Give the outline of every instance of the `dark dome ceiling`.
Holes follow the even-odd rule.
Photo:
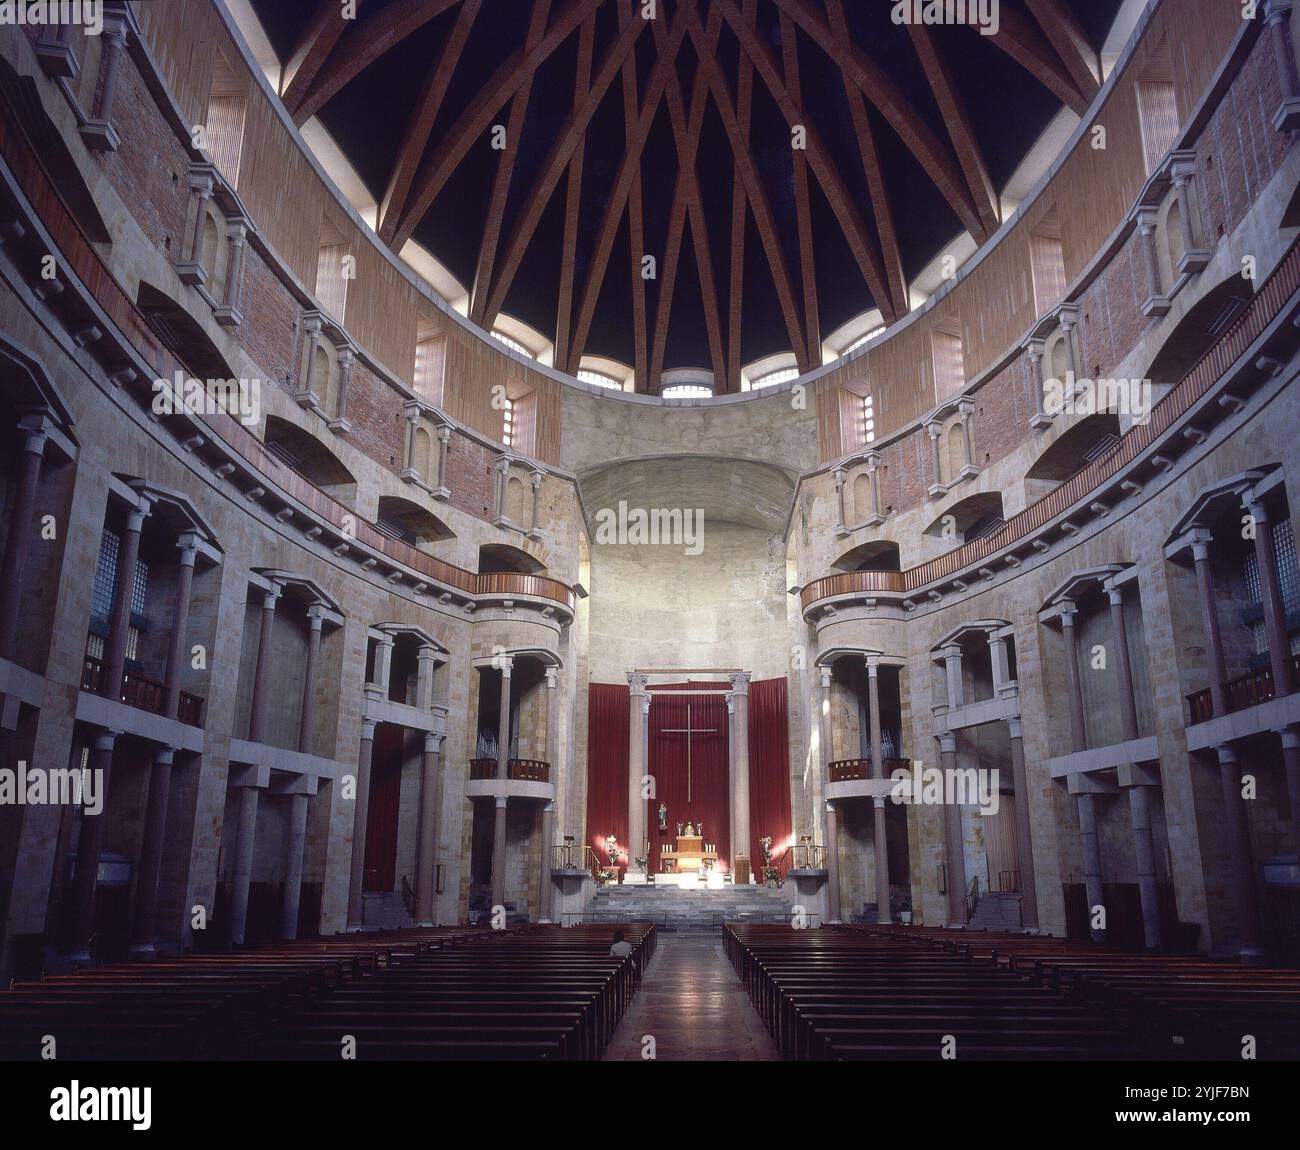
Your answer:
[[[896,26],[887,0],[655,0],[656,19],[642,19],[645,0],[359,0],[356,18],[342,20],[340,0],[252,0],[284,69],[283,102],[298,124],[318,116],[380,205],[378,234],[397,251],[411,238],[428,249],[470,292],[470,318],[489,328],[502,310],[554,339],[556,367],[574,372],[582,355],[603,356],[634,365],[639,391],[670,367],[705,367],[734,389],[741,364],[792,349],[802,369],[818,365],[824,336],[875,305],[888,320],[907,312],[906,284],[961,231],[984,240],[999,224],[998,194],[1047,124],[1063,105],[1082,113],[1097,90],[1097,54],[1121,0],[1000,0],[998,34],[987,37],[971,26]],[[792,148],[792,124],[805,129],[806,148]],[[655,258],[654,279],[641,277],[642,255]],[[504,128],[505,148],[493,148],[495,127]]]

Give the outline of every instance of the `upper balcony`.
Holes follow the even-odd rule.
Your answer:
[[[1224,685],[1226,713],[1234,713],[1271,700],[1276,697],[1271,667],[1265,667],[1227,681]],[[1216,717],[1213,706],[1211,689],[1206,688],[1188,694],[1186,698],[1189,709],[1189,721],[1193,725],[1208,721]],[[1292,654],[1290,658],[1293,680],[1300,684],[1300,654]]]
[[[158,715],[165,714],[166,689],[165,684],[129,670],[124,672],[118,698],[129,706]],[[85,656],[80,689],[95,694],[106,695],[102,660],[89,656]],[[202,727],[203,699],[181,690],[176,718],[186,725]]]
[[[466,792],[468,798],[523,798],[547,801],[555,799],[555,787],[550,777],[551,765],[546,761],[514,758],[508,760],[506,780],[497,777],[498,763],[495,759],[476,758],[470,760]]]

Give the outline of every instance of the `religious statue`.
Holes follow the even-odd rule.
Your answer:
[[[667,819],[668,809],[665,803],[661,802],[658,809],[658,829],[665,832],[667,828]]]
[[[676,825],[676,832],[678,837],[681,837],[683,833],[683,824],[679,822]]]

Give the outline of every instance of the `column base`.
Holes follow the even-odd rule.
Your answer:
[[[80,134],[88,148],[98,151],[116,151],[120,145],[120,138],[119,134],[112,124],[106,121],[89,120],[80,127]]]

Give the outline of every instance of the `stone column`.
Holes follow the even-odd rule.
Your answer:
[[[1000,698],[1003,690],[1010,682],[1010,670],[1007,643],[1007,635],[1001,631],[990,631],[987,636],[989,645],[992,671],[992,684],[994,698]]]
[[[1045,394],[1042,364],[1044,349],[1044,340],[1032,339],[1025,344],[1026,354],[1028,358],[1030,367],[1030,378],[1034,396],[1034,407],[1035,413],[1045,413]]]
[[[497,778],[504,783],[509,777],[511,718],[512,674],[513,660],[512,656],[498,656],[496,660],[499,665],[501,683],[498,730]]]
[[[963,437],[963,446],[965,457],[965,465],[971,467],[976,466],[975,451],[973,440],[972,424],[974,411],[974,405],[968,402],[962,402],[958,408]]]
[[[269,670],[273,627],[277,600],[281,592],[279,586],[263,593],[263,598],[250,713],[249,742],[265,742],[270,702],[271,687]]]
[[[942,451],[939,441],[942,426],[932,423],[925,426],[932,443],[935,474],[934,485],[941,486],[945,483]],[[950,483],[956,476],[949,476]]]
[[[47,435],[44,429],[19,427],[20,455],[13,507],[0,576],[0,658],[12,660],[16,652],[17,624],[25,574],[34,540],[33,521],[42,460]]]
[[[1105,942],[1107,931],[1091,928],[1091,919],[1094,908],[1104,905],[1104,891],[1102,882],[1098,836],[1095,795],[1089,791],[1077,794],[1077,810],[1080,829],[1084,870],[1085,888],[1090,926],[1090,936],[1094,942]]]
[[[182,536],[178,543],[180,554],[178,572],[177,591],[169,642],[165,676],[165,693],[164,714],[170,718],[176,718],[179,710],[181,669],[183,664],[186,633],[190,611],[192,592],[192,585],[197,549],[191,536]]]
[[[507,826],[507,800],[505,795],[495,797],[493,848],[491,878],[493,908],[505,905],[505,881]]]
[[[1300,98],[1300,82],[1297,78],[1297,69],[1290,27],[1292,5],[1291,0],[1269,0],[1266,22],[1271,39],[1277,72],[1282,90],[1283,104],[1278,114],[1279,118],[1289,102]]]
[[[531,518],[529,526],[530,533],[538,532],[540,520],[540,506],[541,490],[544,477],[544,473],[540,471],[532,471],[531,476],[532,495]]]
[[[89,760],[89,769],[98,774],[100,799],[104,804],[99,814],[90,814],[82,809],[75,866],[70,893],[69,940],[71,957],[75,960],[85,961],[89,959],[89,941],[94,925],[95,895],[113,753],[118,731],[100,730],[94,735]]]
[[[356,782],[347,921],[349,930],[359,929],[363,924],[363,896],[364,870],[368,815],[369,790],[376,722],[368,719],[362,721]]]
[[[254,785],[237,786],[238,804],[233,859],[231,905],[231,931],[230,940],[232,947],[241,945],[245,942],[246,923],[254,858],[256,826],[260,795],[260,788]]]
[[[1293,726],[1280,732],[1287,791],[1291,810],[1293,852],[1300,858],[1300,731]]]
[[[1230,745],[1220,745],[1216,749],[1219,764],[1225,813],[1225,828],[1233,904],[1238,908],[1239,920],[1240,954],[1243,960],[1257,959],[1263,954],[1260,946],[1255,871],[1247,811],[1241,788],[1241,770],[1236,752]]]
[[[940,653],[944,661],[948,704],[950,710],[956,710],[964,705],[964,697],[962,677],[962,653],[959,645],[953,644],[943,648]]]
[[[1204,529],[1195,529],[1192,548],[1202,616],[1209,658],[1210,690],[1214,715],[1218,717],[1227,713],[1226,700],[1226,667],[1212,573],[1210,565],[1208,547],[1211,532]]]
[[[831,801],[826,802],[826,834],[828,922],[841,922],[841,911],[839,873],[839,858],[835,807]],[[831,782],[830,765],[834,760],[834,726],[832,708],[832,667],[823,665],[820,669],[821,694],[820,711],[820,734],[821,764],[824,787]]]
[[[1143,919],[1145,945],[1152,950],[1160,945],[1160,923],[1154,847],[1146,785],[1135,783],[1128,787],[1137,876]],[[1136,740],[1139,734],[1122,590],[1111,585],[1107,590],[1116,651],[1116,664],[1119,682],[1119,699],[1123,736],[1126,741]]]
[[[628,784],[628,840],[627,844],[629,871],[635,865],[634,860],[639,854],[645,838],[646,801],[643,792],[643,780],[648,772],[648,765],[645,760],[645,716],[650,696],[646,690],[648,676],[637,672],[627,674],[629,686],[629,761]]]
[[[290,797],[290,806],[285,860],[286,864],[282,908],[280,937],[287,940],[297,939],[301,891],[306,840],[306,829],[309,806],[309,796],[305,793],[293,793]]]
[[[391,682],[391,664],[394,642],[392,636],[384,633],[377,641],[374,669],[374,685],[378,687],[381,698],[385,699],[389,697]]]
[[[827,922],[833,924],[841,922],[841,904],[839,878],[839,864],[837,814],[834,803],[827,800],[825,817],[826,829],[827,880]]]
[[[878,458],[874,453],[868,458],[867,469],[871,482],[872,504],[872,518],[883,518],[880,490],[880,470]]]
[[[299,752],[312,754],[317,711],[317,698],[315,687],[323,625],[323,609],[318,603],[308,608],[309,631],[297,748]]]
[[[444,498],[449,494],[446,478],[451,428],[444,424],[440,424],[437,429],[437,434],[439,445],[437,468],[436,494],[441,492]]]
[[[109,636],[105,646],[104,672],[101,693],[114,700],[122,700],[124,670],[129,634],[135,572],[138,559],[142,526],[149,511],[143,506],[129,513],[120,548]]]
[[[837,500],[837,521],[836,526],[837,532],[847,529],[846,499],[845,495],[846,479],[846,472],[840,468],[836,468],[833,473]]]
[[[342,347],[337,353],[339,380],[337,393],[336,410],[329,414],[332,421],[346,421],[348,398],[349,394],[351,373],[354,360],[353,351],[348,347]]]
[[[163,747],[156,750],[150,771],[143,838],[139,857],[131,935],[131,954],[146,958],[155,954],[155,932],[157,896],[166,831],[167,814],[175,748]]]
[[[1161,312],[1168,308],[1161,291],[1161,276],[1155,238],[1157,219],[1155,209],[1143,208],[1137,212],[1136,218],[1145,266],[1148,291],[1148,298],[1143,307],[1144,312]],[[1152,306],[1153,300],[1157,306]]]
[[[227,231],[229,255],[222,301],[225,307],[238,315],[242,284],[242,271],[245,247],[247,242],[247,226],[245,222],[237,219],[230,222]]]
[[[302,389],[294,397],[302,405],[318,404],[322,397],[315,394],[315,379],[316,351],[318,347],[321,333],[321,322],[318,315],[306,315],[303,320],[303,331],[306,339]],[[327,385],[327,380],[322,384]]]
[[[877,796],[873,798],[874,816],[874,845],[878,918],[879,923],[889,923],[891,919],[890,911],[885,796]],[[870,737],[871,773],[873,780],[883,779],[883,769],[878,675],[879,661],[876,656],[868,656],[867,662],[869,718],[871,731]]]
[[[1174,186],[1180,213],[1180,234],[1185,254],[1193,252],[1196,247],[1193,224],[1192,207],[1189,191],[1189,181],[1193,169],[1187,165],[1175,165],[1172,172]]]
[[[415,706],[422,711],[428,711],[433,707],[434,689],[434,680],[439,659],[439,650],[431,644],[422,644],[417,651],[417,669]]]
[[[193,178],[191,184],[196,204],[196,213],[191,240],[189,263],[196,269],[202,268],[205,249],[205,236],[206,208],[213,192],[213,182],[210,176],[203,175]],[[206,270],[198,278],[201,283],[206,276]]]
[[[506,510],[506,500],[510,460],[509,456],[502,456],[496,461],[495,468],[496,472],[495,485],[495,510],[494,519],[505,518]]]
[[[1291,694],[1294,687],[1284,608],[1277,571],[1276,550],[1268,509],[1262,500],[1251,500],[1245,505],[1254,523],[1254,547],[1256,555],[1275,699]]]
[[[947,896],[948,927],[964,927],[967,923],[965,902],[967,882],[964,861],[964,842],[960,804],[944,802],[944,817],[945,856],[948,870]],[[951,732],[938,735],[942,768],[946,781],[957,770],[956,737]]]
[[[553,896],[552,857],[554,830],[555,801],[551,800],[544,804],[540,821],[541,849],[540,853],[539,922],[551,922]],[[558,688],[558,668],[551,667],[546,669],[546,730],[545,755],[548,765],[549,779],[553,787],[557,784],[559,768],[559,738],[561,721]]]
[[[1065,653],[1071,733],[1071,752],[1076,753],[1088,749],[1083,699],[1078,666],[1077,641],[1074,627],[1076,611],[1073,602],[1067,601],[1060,616]]]
[[[1023,733],[1021,719],[1017,717],[1008,720],[1015,803],[1017,846],[1017,861],[1020,873],[1020,885],[1022,900],[1022,924],[1027,930],[1036,931],[1039,925],[1031,828],[1029,794],[1023,744]]]
[[[731,840],[733,876],[737,857],[744,855],[750,860],[750,881],[754,882],[753,861],[751,850],[749,734],[748,732],[750,672],[739,672],[729,675],[735,706],[734,728],[735,736],[735,777]]]
[[[114,151],[119,146],[120,137],[112,122],[115,99],[121,65],[121,58],[126,45],[128,27],[126,19],[121,14],[104,13],[102,33],[101,78],[94,114],[81,128],[81,133],[88,147],[97,150]]]
[[[436,847],[439,808],[438,799],[440,752],[443,735],[431,732],[424,734],[417,856],[417,869],[415,889],[415,917],[419,925],[435,925]]]

